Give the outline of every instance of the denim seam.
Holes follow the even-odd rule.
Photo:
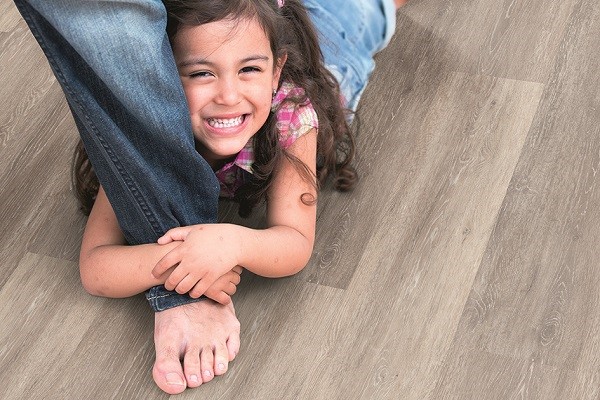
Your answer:
[[[148,300],[152,300],[168,297],[173,296],[173,294],[165,294],[163,295],[147,297]]]

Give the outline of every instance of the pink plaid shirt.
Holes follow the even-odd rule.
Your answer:
[[[276,125],[279,131],[280,143],[283,148],[288,148],[300,137],[304,135],[314,128],[318,130],[318,120],[317,115],[312,105],[308,99],[306,103],[299,105],[290,101],[284,102],[290,96],[303,96],[305,90],[290,83],[283,82],[280,88],[273,99],[272,106],[273,111],[281,105],[276,114]],[[239,152],[234,161],[227,163],[220,169],[216,171],[216,175],[220,183],[220,197],[234,198],[235,191],[247,181],[247,174],[252,174],[252,165],[254,161],[254,150],[251,138],[243,149]]]

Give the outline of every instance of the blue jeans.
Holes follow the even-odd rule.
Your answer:
[[[113,207],[125,237],[130,244],[152,243],[169,229],[176,226],[215,222],[217,217],[219,186],[214,173],[195,148],[186,102],[165,31],[166,14],[161,0],[102,1],[82,0],[15,0],[16,5],[45,53],[56,76],[62,87],[91,161]],[[159,311],[197,300],[166,290],[162,285],[149,289],[146,295],[153,309]]]
[[[172,227],[216,222],[218,203],[219,186],[213,171],[196,151],[186,102],[165,31],[166,13],[161,0],[13,0],[42,48],[64,92],[90,159],[112,205],[127,241],[131,244],[151,243]],[[393,32],[393,19],[389,11],[393,0],[305,0],[306,5],[323,38],[333,38],[323,43],[326,62],[339,79],[350,106],[355,106],[374,66],[372,56],[384,46]],[[198,300],[156,286],[145,295],[156,312]],[[341,9],[349,12],[339,15]]]
[[[367,85],[370,76],[375,66],[374,55],[388,44],[395,30],[396,10],[393,0],[303,0],[312,20],[318,31],[320,44],[326,65],[340,83],[341,90],[346,102],[346,107],[356,112],[360,98]]]

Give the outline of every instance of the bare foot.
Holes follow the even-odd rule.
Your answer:
[[[396,9],[397,9],[405,5],[408,1],[409,0],[395,0]]]
[[[156,355],[156,360],[153,369],[153,378],[157,385],[168,394],[177,394],[182,392],[188,387],[196,387],[211,380],[216,376],[224,374],[227,370],[229,361],[233,360],[239,351],[240,343],[240,326],[232,303],[226,306],[221,305],[211,300],[207,299],[202,301],[169,309],[155,314],[155,327],[154,336]]]

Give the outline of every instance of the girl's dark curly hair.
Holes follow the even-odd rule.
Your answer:
[[[289,159],[304,179],[314,185],[316,189],[331,175],[336,190],[345,191],[352,189],[358,178],[350,164],[355,153],[355,143],[347,121],[347,112],[342,106],[339,85],[333,75],[325,68],[315,28],[300,0],[285,0],[284,6],[279,8],[277,0],[163,0],[168,13],[167,34],[172,41],[181,26],[196,26],[225,19],[238,20],[257,20],[270,42],[275,61],[286,54],[287,60],[282,71],[280,80],[293,83],[305,90],[305,96],[285,100],[301,104],[310,99],[319,119],[317,142],[317,176],[315,177],[304,163],[287,152],[280,146],[274,111],[270,114],[265,124],[253,137],[255,160],[252,167],[254,172],[248,182],[237,191],[235,199],[240,205],[239,212],[241,216],[248,216],[254,206],[265,199],[271,184],[274,170],[283,156]],[[80,140],[76,150],[73,166],[73,180],[83,211],[89,213],[98,189],[98,182]],[[301,200],[307,204],[317,200],[305,195]]]

